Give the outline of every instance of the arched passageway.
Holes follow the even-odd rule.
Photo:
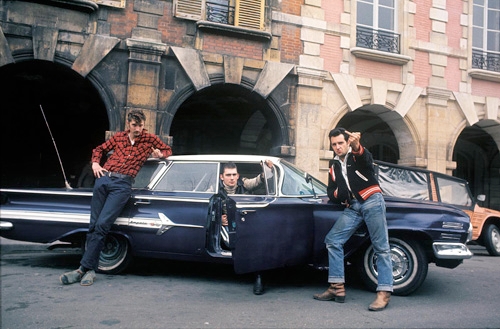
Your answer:
[[[173,148],[175,154],[270,154],[271,147],[281,145],[278,123],[267,103],[262,97],[239,85],[222,84],[214,85],[192,95],[179,107],[174,116],[170,130],[170,134],[173,138]]]
[[[40,107],[41,105],[63,162],[67,178],[72,186],[76,186],[78,178],[84,164],[90,160],[92,148],[104,141],[105,131],[109,129],[107,111],[97,92],[90,82],[65,66],[45,61],[31,60],[0,67],[1,114],[5,140],[2,144],[1,187],[61,187],[65,185],[57,155]]]
[[[454,176],[462,178],[468,181],[472,192],[475,196],[482,194],[486,194],[486,200],[482,205],[489,208],[500,210],[500,154],[499,149],[493,138],[482,128],[478,125],[473,125],[464,129],[459,136],[455,145],[453,155],[453,160],[457,162],[457,167],[453,174]]]
[[[343,127],[349,131],[356,131],[362,133],[361,144],[369,150],[373,155],[374,159],[394,163],[398,163],[399,157],[399,152],[397,139],[388,124],[383,121],[378,115],[366,109],[360,109],[349,113],[340,120],[338,126]]]

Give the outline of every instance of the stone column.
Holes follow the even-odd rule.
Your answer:
[[[158,98],[160,69],[161,57],[165,52],[167,48],[166,44],[136,39],[127,39],[126,43],[129,49],[129,63],[127,99],[126,110],[139,109],[143,110],[147,117],[146,124],[146,129],[150,132],[157,133],[157,127],[156,116],[158,109]]]

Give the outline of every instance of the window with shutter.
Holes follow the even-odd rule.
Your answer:
[[[259,30],[264,30],[264,16],[265,0],[174,0],[174,16],[181,18],[195,20],[205,20],[211,22]]]
[[[204,17],[205,0],[174,0],[174,14],[176,17],[193,20],[200,20]]]
[[[236,0],[236,13],[235,26],[245,27],[250,28],[262,30],[264,28],[263,24],[264,18],[264,0]]]

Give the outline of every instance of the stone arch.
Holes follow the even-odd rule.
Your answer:
[[[465,118],[453,133],[453,138],[450,144],[448,155],[457,166],[449,173],[468,181],[473,195],[486,194],[486,199],[481,205],[495,209],[500,209],[500,151],[496,138],[498,138],[498,129],[490,129],[498,124],[492,120],[479,120],[475,125],[468,125]]]
[[[193,49],[171,47],[172,52],[177,60],[177,66],[170,64],[173,70],[182,70],[182,76],[176,77],[176,88],[161,114],[159,131],[161,135],[170,134],[174,139],[173,144],[178,146],[181,141],[175,140],[175,135],[179,136],[183,134],[173,124],[179,124],[181,116],[187,121],[187,114],[180,112],[191,106],[190,113],[196,113],[192,103],[199,103],[195,106],[211,106],[213,118],[206,117],[207,122],[225,121],[216,117],[217,113],[231,98],[240,100],[241,108],[249,113],[244,114],[236,112],[231,113],[239,116],[239,120],[249,120],[252,114],[251,105],[258,107],[266,121],[262,129],[268,129],[268,134],[262,134],[260,138],[268,138],[271,134],[270,148],[266,153],[277,155],[291,155],[290,135],[287,116],[285,112],[288,107],[289,82],[284,82],[294,65],[269,62],[263,62],[263,66],[256,72],[256,68],[246,68],[244,59],[227,56],[221,56],[220,62],[207,64],[199,52]],[[251,126],[238,121],[230,126],[239,126],[240,133]],[[227,92],[226,96],[220,95],[219,89]],[[180,152],[187,152],[186,148],[180,147]],[[197,113],[201,116],[207,116],[207,113]],[[185,138],[194,138],[186,135]],[[202,152],[211,152],[206,149]],[[234,146],[232,152],[236,152]],[[247,135],[250,131],[246,130]],[[206,67],[210,66],[210,70]]]
[[[264,153],[271,154],[277,148],[288,143],[288,130],[283,113],[272,98],[264,99],[260,95],[241,85],[218,83],[197,91],[191,86],[186,86],[175,93],[162,115],[160,126],[160,133],[172,135],[175,153],[241,153],[245,150],[249,153],[256,153],[249,150],[247,141],[243,140],[245,133],[247,138],[249,134],[253,134],[253,139],[261,137],[260,141],[254,140],[254,145],[262,147],[264,141],[270,145]],[[252,126],[251,118],[255,118],[257,112],[264,121],[260,120],[259,126]],[[195,148],[197,139],[206,146],[202,148]],[[221,134],[212,130],[219,131],[226,128],[226,134]],[[233,139],[230,147],[227,138]],[[217,150],[216,145],[221,145],[221,149]],[[231,107],[235,107],[235,111],[231,111]],[[192,141],[186,143],[186,139]]]
[[[417,131],[409,118],[403,118],[397,113],[381,105],[364,105],[349,113],[347,104],[344,104],[343,108],[337,111],[338,115],[335,120],[335,122],[331,122],[330,127],[334,127],[340,124],[346,124],[352,127],[359,127],[361,132],[371,125],[367,122],[363,123],[359,118],[364,114],[372,115],[371,120],[373,121],[376,116],[380,122],[372,122],[374,126],[383,123],[391,130],[385,132],[390,140],[381,141],[388,147],[393,149],[397,146],[397,159],[390,159],[392,161],[397,160],[398,163],[403,163],[407,165],[416,165],[423,152],[420,140]],[[325,149],[329,150],[328,139],[328,131],[325,131]],[[382,137],[374,138],[368,131],[370,139],[369,146],[373,145],[372,139],[378,141]],[[387,162],[389,159],[379,159]],[[393,133],[393,137],[389,136]]]
[[[105,87],[100,77],[96,74],[90,74],[86,79],[70,68],[67,59],[56,57],[54,61],[36,60],[24,53],[19,56],[13,55],[14,62],[0,67],[0,80],[5,84],[1,87],[3,92],[2,103],[5,110],[1,112],[5,119],[15,123],[22,122],[23,132],[21,137],[16,137],[8,146],[13,145],[12,152],[18,153],[14,149],[30,146],[30,159],[23,159],[21,153],[14,166],[2,165],[2,172],[9,175],[2,178],[2,183],[14,186],[58,187],[64,185],[58,160],[40,109],[41,105],[57,146],[68,179],[73,187],[77,184],[78,177],[84,165],[90,161],[91,152],[94,147],[105,140],[104,132],[109,129],[109,118],[107,108],[116,106],[110,91]],[[19,125],[14,124],[8,134],[19,136]],[[24,170],[24,163],[30,164],[32,169]],[[103,96],[103,92],[108,94]]]

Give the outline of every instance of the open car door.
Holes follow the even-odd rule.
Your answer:
[[[299,199],[283,199],[266,196],[259,197],[253,196],[239,196],[232,196],[226,203],[228,214],[230,246],[231,246],[235,272],[240,274],[245,273],[258,272],[271,269],[306,264],[311,260],[314,236],[314,226],[312,220],[312,205]]]

